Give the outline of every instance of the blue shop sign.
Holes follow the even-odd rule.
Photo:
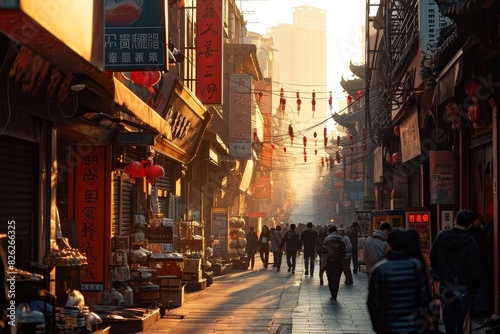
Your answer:
[[[158,70],[167,70],[168,62],[165,55],[167,42],[165,0],[106,0],[104,5],[105,27],[104,45],[105,49],[105,69],[113,71],[135,71]]]

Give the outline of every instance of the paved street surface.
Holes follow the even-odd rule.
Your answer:
[[[289,334],[324,333],[373,333],[366,306],[367,286],[367,276],[361,272],[354,276],[354,284],[349,286],[344,284],[344,277],[342,277],[339,294],[336,302],[330,300],[330,295],[327,285],[319,286],[318,260],[314,277],[304,276],[302,253],[298,258],[295,274],[287,273],[286,259],[283,259],[282,271],[277,273],[275,268],[263,269],[260,259],[256,256],[256,266],[254,270],[234,270],[231,274],[215,277],[212,285],[203,291],[186,293],[183,306],[171,309],[169,316],[164,317],[147,329],[143,334],[174,333],[266,333]],[[183,315],[184,319],[177,319],[172,315]],[[326,275],[324,279],[327,284]]]
[[[339,334],[373,333],[366,305],[367,291],[367,276],[363,271],[354,276],[354,285],[345,285],[342,277],[337,302],[331,301],[327,285],[320,286],[318,274],[318,260],[314,277],[304,276],[303,255],[298,256],[295,274],[288,274],[285,258],[283,260],[282,271],[277,273],[275,268],[263,269],[260,259],[256,254],[256,266],[254,270],[235,270],[227,275],[215,277],[212,285],[203,291],[187,292],[183,306],[171,309],[169,315],[164,317],[141,333],[146,334],[172,333],[179,334],[195,334],[214,333],[231,334],[258,333],[277,334],[306,334],[310,333]],[[484,322],[484,318],[473,318],[472,330]],[[477,329],[474,334],[487,333],[485,329]],[[440,328],[444,333],[444,325],[440,324]],[[327,284],[326,273],[323,280]],[[179,314],[185,317],[179,319]]]

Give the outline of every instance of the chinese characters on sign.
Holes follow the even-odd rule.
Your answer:
[[[413,229],[417,231],[419,235],[421,252],[426,262],[428,267],[430,268],[429,256],[430,252],[431,244],[430,228],[431,230],[430,221],[430,212],[407,212],[407,225],[409,229]]]
[[[430,200],[431,204],[453,204],[453,199],[454,195],[453,190],[453,156],[452,151],[429,151],[430,179],[430,188],[431,198]]]
[[[246,74],[230,74],[230,94],[229,98],[230,102],[229,109],[230,118],[229,125],[229,139],[230,145],[229,147],[230,153],[233,157],[241,159],[251,159],[252,145],[251,147],[252,139],[251,135],[252,119],[252,97],[251,93],[252,87],[252,79],[250,75]]]
[[[91,287],[102,290],[104,286],[104,258],[103,260],[105,238],[104,234],[105,202],[105,146],[93,146],[90,152],[79,149],[76,145],[76,157],[79,162],[75,166],[75,218],[78,237],[78,246],[80,251],[87,256],[87,264],[82,267],[82,274],[81,278],[83,290],[87,290]]]
[[[197,25],[196,48],[197,52],[196,59],[197,63],[196,84],[196,94],[199,100],[204,104],[222,104],[222,50],[223,34],[222,26],[223,22],[222,17],[222,10],[223,4],[222,0],[199,0],[197,6]]]
[[[105,70],[121,71],[166,70],[168,65],[165,55],[167,42],[165,1],[155,0],[141,1],[143,0],[115,2],[107,0],[105,4],[105,34],[104,38],[105,54]]]

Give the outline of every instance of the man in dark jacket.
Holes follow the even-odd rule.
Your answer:
[[[306,276],[310,274],[311,277],[313,277],[315,266],[315,257],[316,241],[318,234],[313,228],[312,222],[307,222],[307,229],[302,232],[300,236],[300,245],[299,249],[303,247],[304,251],[304,258],[305,274]]]
[[[300,247],[300,240],[299,235],[296,231],[296,224],[290,224],[290,229],[283,237],[280,247],[281,249],[286,243],[286,257],[288,268],[288,273],[295,274],[296,256],[298,251]]]
[[[329,234],[325,239],[323,243],[326,266],[326,272],[328,280],[328,285],[331,295],[332,300],[336,301],[339,288],[340,280],[343,269],[342,262],[346,255],[346,249],[342,237],[336,233],[337,229],[335,225],[331,225],[328,230]]]
[[[468,333],[467,329],[470,325],[469,308],[471,300],[471,295],[477,292],[481,282],[481,261],[479,248],[476,241],[468,232],[475,218],[475,214],[472,210],[459,210],[455,218],[455,226],[451,229],[442,231],[438,233],[433,243],[430,254],[430,260],[432,271],[434,281],[439,281],[439,295],[442,307],[446,333],[463,333],[463,328]]]
[[[247,260],[247,270],[251,265],[251,269],[254,269],[255,259],[255,255],[257,251],[258,247],[258,237],[255,231],[253,225],[252,227],[251,225],[250,230],[246,236],[246,240],[247,242],[246,246]]]

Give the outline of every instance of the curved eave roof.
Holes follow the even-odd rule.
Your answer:
[[[356,96],[357,92],[358,89],[363,91],[365,88],[365,82],[364,80],[359,78],[348,80],[346,80],[342,77],[340,84],[345,91],[352,96]]]
[[[364,109],[359,109],[357,110],[352,112],[340,114],[337,114],[333,115],[333,119],[339,124],[345,127],[348,127],[353,125],[357,122],[363,122],[365,116]]]
[[[354,64],[351,59],[349,66],[350,71],[354,74],[360,78],[364,80],[365,79],[366,63],[360,64]]]

